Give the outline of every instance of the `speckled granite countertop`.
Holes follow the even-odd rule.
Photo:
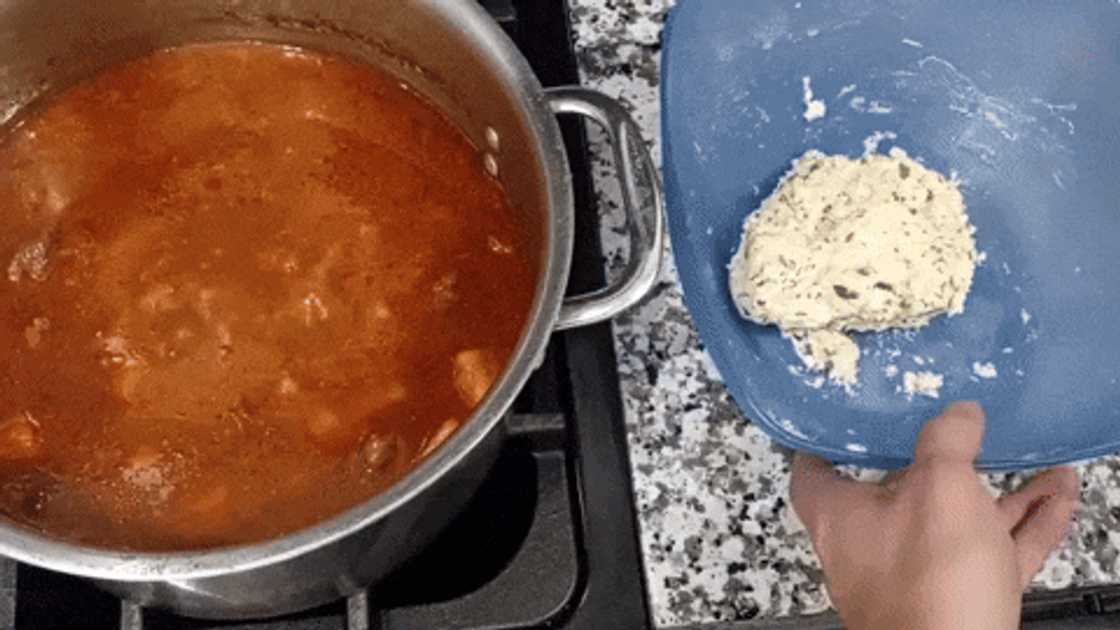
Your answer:
[[[829,607],[817,562],[806,537],[787,504],[788,456],[745,419],[729,397],[704,350],[683,303],[676,272],[669,263],[654,294],[638,308],[617,320],[615,327],[645,565],[654,620],[658,627],[736,620],[776,618],[816,613]],[[627,101],[660,162],[658,92],[661,30],[672,0],[570,0],[584,83]],[[1037,582],[1038,589],[1120,582],[1120,458],[1107,458],[1082,466],[1084,503],[1076,533],[1049,562]],[[616,193],[601,159],[596,163],[609,265],[618,266],[626,254]],[[1021,481],[1016,476],[991,476],[994,486],[1009,489]]]

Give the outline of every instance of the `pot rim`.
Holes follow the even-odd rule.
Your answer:
[[[281,563],[319,550],[377,523],[427,489],[478,447],[502,420],[531,373],[540,365],[547,342],[557,323],[571,261],[573,233],[573,201],[567,155],[558,124],[544,96],[543,88],[528,62],[496,22],[476,2],[454,7],[458,28],[475,34],[488,44],[487,50],[526,116],[546,186],[547,228],[542,268],[527,325],[498,383],[463,425],[441,448],[386,490],[357,505],[312,526],[281,537],[246,545],[191,551],[161,552],[132,552],[82,545],[43,535],[0,518],[0,555],[58,572],[90,578],[123,582],[180,581],[234,574]],[[438,8],[439,2],[427,3]]]

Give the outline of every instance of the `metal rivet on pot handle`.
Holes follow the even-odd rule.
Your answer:
[[[576,114],[597,122],[606,132],[612,147],[614,160],[621,186],[622,202],[630,239],[630,256],[626,269],[620,277],[603,288],[587,294],[570,297],[564,301],[556,328],[560,330],[605,321],[639,302],[656,284],[663,254],[664,231],[662,195],[659,176],[648,151],[642,143],[640,130],[627,111],[615,100],[599,92],[577,87],[561,87],[545,90],[550,106],[556,114]],[[641,168],[650,187],[646,203],[639,207],[640,194],[635,165]],[[633,160],[636,153],[638,157],[638,164]]]

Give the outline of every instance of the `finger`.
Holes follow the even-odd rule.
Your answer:
[[[904,468],[891,471],[886,475],[880,483],[885,492],[892,494],[896,492],[904,479],[909,469]]]
[[[915,464],[926,463],[935,460],[965,463],[971,465],[979,453],[981,443],[984,432],[985,415],[977,403],[953,403],[938,417],[926,423],[919,436],[915,452]]]
[[[1074,499],[1078,498],[1079,484],[1076,472],[1068,467],[1050,469],[1038,474],[1031,479],[1022,487],[1016,491],[1000,498],[997,503],[1007,529],[1013,531],[1029,518],[1042,502],[1050,497],[1058,495]]]
[[[1078,503],[1077,494],[1070,495],[1066,488],[1062,492],[1042,499],[1028,516],[1018,526],[1013,533],[1016,546],[1021,585],[1025,590],[1033,577],[1041,568],[1047,557],[1061,542],[1065,537]]]
[[[790,498],[793,509],[814,538],[819,529],[819,524],[826,515],[855,508],[860,502],[871,496],[871,489],[876,486],[868,486],[839,476],[832,464],[823,459],[803,453],[796,453],[793,460],[790,490]]]

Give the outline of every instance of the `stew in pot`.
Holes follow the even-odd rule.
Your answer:
[[[192,45],[157,53],[110,69],[50,99],[9,128],[0,155],[0,512],[27,527],[83,544],[134,550],[183,550],[254,542],[292,532],[356,505],[389,486],[451,435],[486,394],[504,367],[528,317],[539,267],[540,225],[514,210],[468,140],[440,111],[388,73],[337,57],[262,43]]]

